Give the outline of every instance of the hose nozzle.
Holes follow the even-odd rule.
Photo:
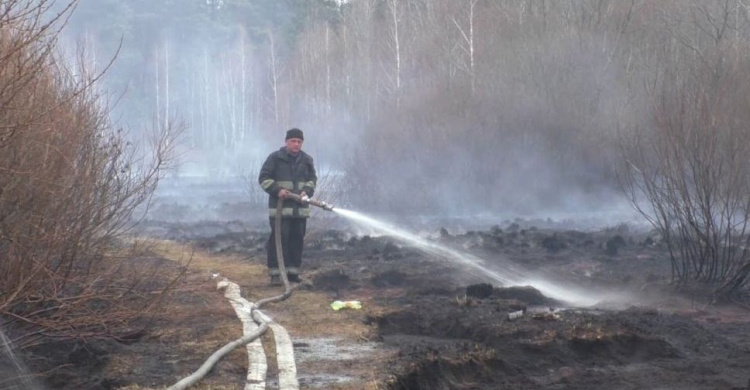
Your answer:
[[[306,196],[302,197],[301,196],[301,201],[321,208],[327,211],[332,211],[333,209],[333,205],[326,203],[326,202],[310,198]]]
[[[327,211],[332,211],[334,207],[330,204],[319,200],[310,198],[307,196],[302,196],[295,194],[290,193],[286,195],[288,198],[293,199],[301,203],[310,204],[314,206],[319,207]]]
[[[327,211],[333,211],[333,205],[327,203],[323,201],[317,201],[311,200],[311,202],[310,203],[323,209]]]

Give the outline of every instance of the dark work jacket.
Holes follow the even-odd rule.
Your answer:
[[[317,179],[312,157],[303,151],[296,156],[292,156],[286,150],[285,146],[268,156],[261,169],[258,180],[261,188],[269,194],[269,216],[273,218],[276,214],[276,209],[279,199],[277,195],[280,189],[284,188],[295,194],[299,194],[304,191],[310,198],[314,195]],[[308,218],[310,214],[309,205],[292,200],[285,200],[282,212],[282,218]]]

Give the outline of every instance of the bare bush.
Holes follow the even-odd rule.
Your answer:
[[[331,204],[335,207],[342,206],[342,202],[346,202],[342,184],[343,180],[342,174],[332,169],[321,169],[318,166],[318,180],[315,193],[315,198]],[[313,206],[311,213],[311,217],[315,219],[315,224],[307,233],[306,237],[314,237],[319,235],[331,228],[333,223],[337,220],[335,214]]]
[[[254,162],[248,165],[243,165],[237,169],[238,174],[237,174],[242,186],[242,188],[252,208],[264,211],[265,216],[265,209],[267,206],[267,195],[263,189],[258,185],[257,180],[262,163]]]
[[[750,86],[745,73],[750,61],[745,55],[747,47],[736,48],[736,43],[714,38],[705,43],[683,41],[674,58],[678,64],[659,75],[653,95],[654,116],[653,125],[634,132],[625,142],[626,163],[621,172],[626,191],[632,202],[662,235],[670,251],[673,280],[681,284],[696,281],[713,286],[718,297],[730,298],[747,285],[750,272],[750,161],[746,158],[750,153],[750,127],[750,108],[746,96]],[[707,33],[715,31],[703,29]]]
[[[128,141],[126,133],[110,122],[105,101],[95,87],[96,78],[82,65],[71,67],[55,55],[57,34],[73,4],[49,23],[44,22],[53,1],[3,1],[0,18],[0,172],[0,271],[0,312],[15,335],[18,345],[26,347],[57,338],[116,337],[128,329],[128,321],[155,304],[166,285],[154,278],[158,270],[140,268],[131,262],[130,255],[114,248],[118,238],[131,226],[136,208],[148,201],[171,156],[179,126],[173,123],[157,124],[148,155]]]

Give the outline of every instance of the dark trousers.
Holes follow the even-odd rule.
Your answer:
[[[284,264],[288,274],[299,274],[302,260],[302,256],[306,229],[306,218],[282,218],[281,227],[281,233],[282,249],[284,260]],[[278,275],[279,273],[275,241],[276,228],[275,227],[275,218],[270,218],[271,233],[266,245],[267,255],[267,266],[271,275]]]

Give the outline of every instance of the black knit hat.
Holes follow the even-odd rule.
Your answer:
[[[293,138],[298,138],[296,139],[304,140],[303,131],[297,128],[292,128],[286,132],[286,140]]]

